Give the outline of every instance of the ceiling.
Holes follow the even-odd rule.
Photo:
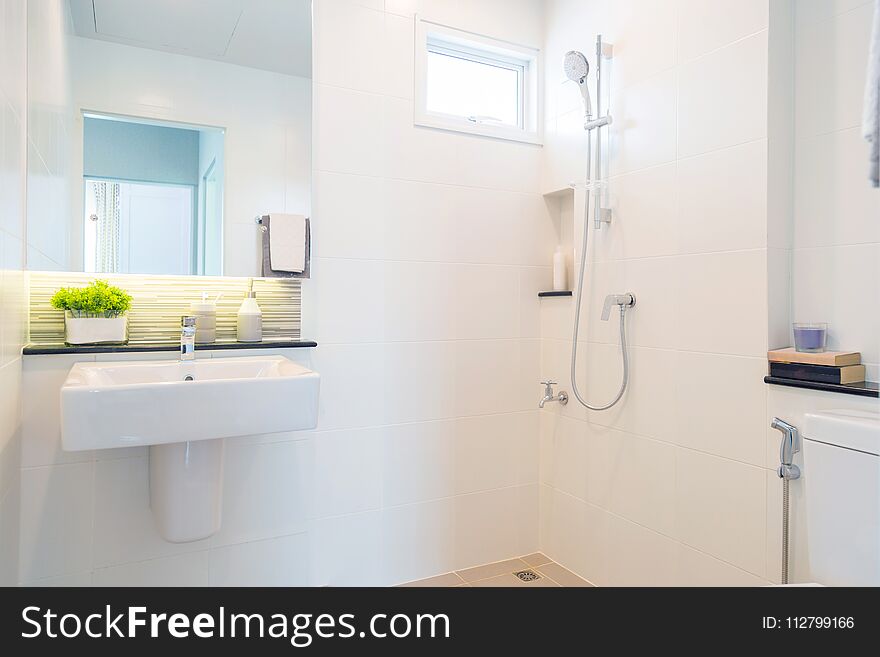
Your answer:
[[[78,36],[208,59],[302,77],[311,78],[311,0],[69,0],[75,31]]]

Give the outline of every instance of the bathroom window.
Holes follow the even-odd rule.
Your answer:
[[[539,91],[539,50],[533,49],[420,20],[417,25],[415,124],[419,125],[532,143],[540,143]]]

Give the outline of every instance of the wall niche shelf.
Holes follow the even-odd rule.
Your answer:
[[[557,297],[571,297],[573,293],[571,290],[567,290],[563,291],[543,291],[538,293],[538,298]]]

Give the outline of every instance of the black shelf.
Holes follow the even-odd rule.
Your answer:
[[[864,382],[848,384],[840,384],[824,383],[798,380],[772,376],[764,376],[764,382],[768,384],[807,389],[839,393],[859,396],[876,398],[880,397],[880,384],[873,382]]]
[[[171,343],[142,343],[144,344],[74,346],[63,344],[26,345],[22,351],[23,355],[51,355],[76,354],[121,353],[173,352],[179,351],[179,345]],[[313,341],[291,340],[268,340],[254,343],[222,342],[203,345],[196,345],[196,351],[233,350],[245,350],[275,348],[312,348],[317,347],[317,343]]]
[[[539,298],[552,297],[572,297],[572,291],[545,291],[543,292],[539,292],[538,295]]]

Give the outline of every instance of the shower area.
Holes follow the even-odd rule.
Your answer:
[[[542,381],[556,381],[572,401],[545,404],[540,414],[540,550],[595,585],[759,585],[781,581],[782,481],[778,478],[779,434],[770,428],[770,417],[832,407],[876,408],[876,401],[777,389],[763,383],[767,349],[790,345],[790,323],[806,316],[834,318],[839,348],[857,348],[873,363],[880,345],[874,313],[856,319],[836,298],[848,285],[865,298],[880,299],[875,257],[880,203],[868,184],[867,146],[859,133],[873,2],[857,2],[845,9],[829,2],[578,2],[558,0],[546,3],[546,125],[542,190],[568,261],[573,296],[542,299]],[[808,581],[801,490],[792,481],[793,581]],[[858,258],[867,280],[845,282],[846,257]],[[813,69],[834,81],[831,106]],[[826,210],[824,231],[818,229],[817,204]]]
[[[571,403],[540,412],[539,534],[542,551],[595,585],[758,585],[778,577],[777,558],[767,544],[775,530],[768,515],[777,485],[768,461],[767,390],[763,382],[770,327],[771,245],[768,240],[771,23],[771,3],[559,2],[547,3],[546,56],[547,132],[545,136],[543,190],[574,273],[573,298],[542,300],[542,377],[565,381],[571,370],[587,402],[599,407],[623,393],[618,404],[602,411]],[[585,122],[611,116],[608,128],[585,129],[584,96],[570,65],[572,49],[586,54],[594,113]],[[638,301],[615,322],[608,315],[606,297],[631,293]],[[580,268],[585,272],[582,295],[577,293]],[[573,331],[580,313],[580,331]]]
[[[804,73],[814,35],[825,29],[852,29],[859,18],[870,24],[871,2],[845,12],[821,2],[805,8],[793,2],[579,2],[560,0],[545,3],[545,128],[541,185],[550,223],[566,257],[571,291],[541,298],[541,386],[535,386],[539,409],[538,552],[426,580],[421,584],[540,586],[568,585],[627,586],[762,586],[789,576],[781,554],[791,552],[792,581],[808,581],[801,484],[779,479],[779,435],[770,418],[834,406],[870,409],[877,401],[773,389],[765,383],[767,350],[790,344],[789,324],[802,314],[807,293],[839,294],[841,282],[805,289],[799,270],[806,263],[800,245],[810,231],[807,191],[819,182],[811,165],[810,99],[819,86]],[[867,199],[858,216],[880,209],[869,191],[865,144],[836,162],[852,173],[831,183],[836,195]],[[842,94],[853,108],[862,98],[867,30],[835,43],[836,57],[848,57],[853,69],[828,75],[849,78],[851,87]],[[851,334],[861,329],[849,318],[836,316],[839,339],[874,355],[880,341]],[[791,484],[791,537],[783,532],[783,500],[788,501],[787,483]],[[840,310],[827,295],[823,305],[805,311],[823,318]],[[878,299],[876,275],[858,289]]]

